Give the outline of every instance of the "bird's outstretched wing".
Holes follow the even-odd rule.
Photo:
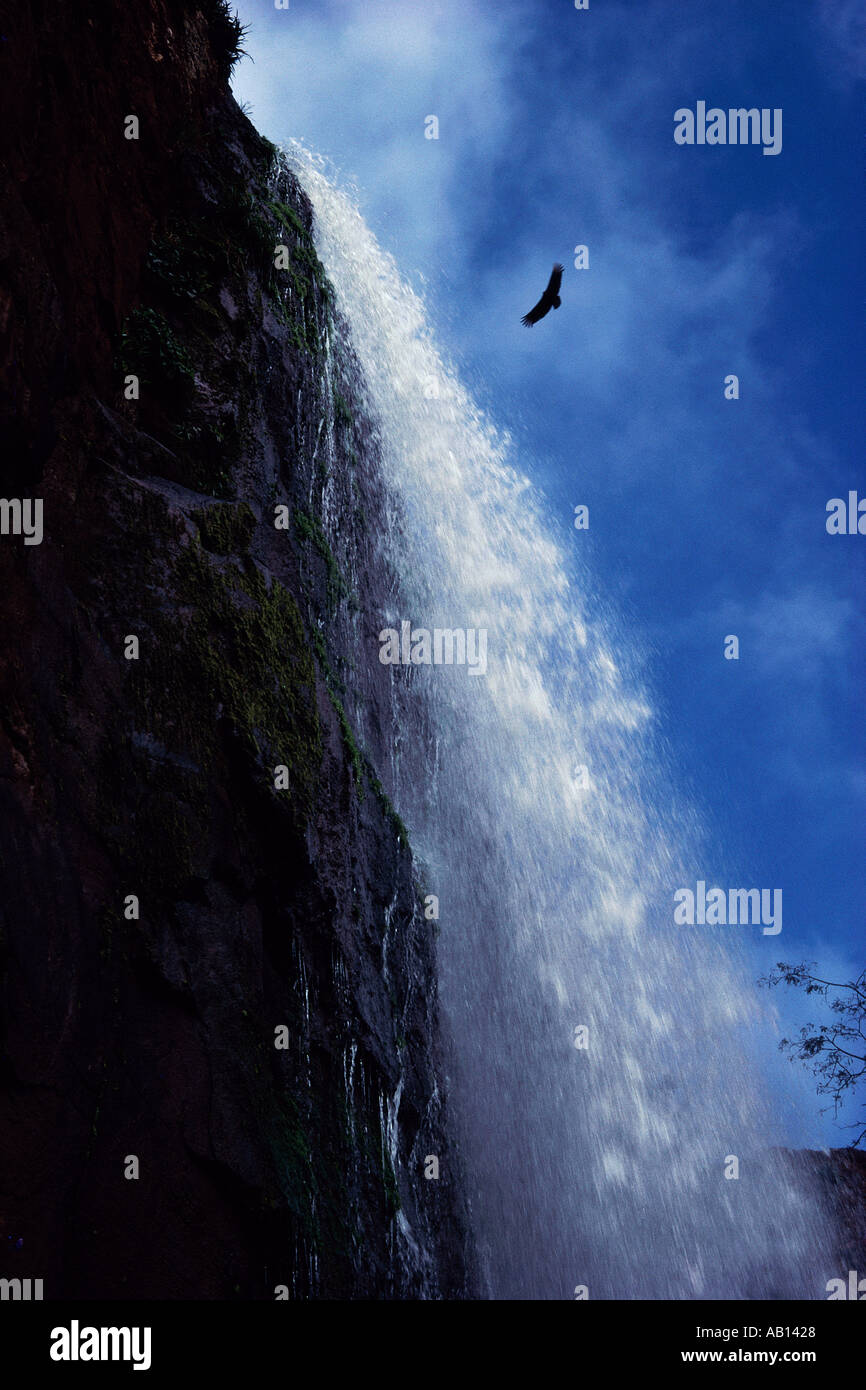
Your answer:
[[[545,292],[545,297],[549,296],[551,300],[559,294],[564,269],[563,265],[555,262],[552,273]]]
[[[526,326],[532,326],[545,316],[551,310],[560,288],[564,267],[556,262],[547,286],[541,298],[535,306],[520,321]]]
[[[526,326],[532,326],[545,316],[549,311],[551,307],[551,302],[545,293],[535,306],[525,315],[521,319],[522,324]]]

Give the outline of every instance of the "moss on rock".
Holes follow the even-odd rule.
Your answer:
[[[164,315],[151,308],[141,307],[132,311],[125,319],[121,334],[120,363],[123,371],[137,375],[141,382],[166,389],[174,395],[190,396],[194,387],[195,373],[192,360],[187,350],[178,339]]]
[[[193,519],[198,523],[202,544],[205,549],[218,555],[244,554],[248,550],[257,522],[254,514],[246,502],[241,502],[236,505],[224,504],[193,512]]]

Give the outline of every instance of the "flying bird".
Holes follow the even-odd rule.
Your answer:
[[[543,318],[552,308],[557,309],[561,303],[559,293],[564,267],[556,262],[547,286],[540,300],[520,321],[526,326],[532,326]]]

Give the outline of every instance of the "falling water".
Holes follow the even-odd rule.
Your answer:
[[[700,877],[699,828],[676,796],[658,749],[653,713],[629,665],[629,643],[557,543],[535,490],[516,464],[510,441],[491,426],[436,348],[420,301],[376,242],[352,201],[301,147],[286,152],[315,209],[317,250],[332,281],[361,368],[356,389],[376,427],[386,483],[395,500],[390,556],[402,580],[401,608],[381,614],[381,627],[487,629],[487,674],[472,676],[466,666],[380,667],[394,690],[397,801],[441,905],[440,990],[454,1050],[452,1089],[488,1296],[495,1298],[573,1298],[579,1285],[593,1298],[822,1298],[828,1272],[817,1196],[795,1185],[781,1157],[768,1154],[773,1119],[748,1037],[757,1024],[754,990],[724,929],[673,925],[673,892]],[[723,1175],[730,1155],[739,1158],[739,1179]]]

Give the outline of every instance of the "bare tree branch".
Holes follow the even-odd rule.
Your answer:
[[[853,981],[840,982],[827,980],[813,973],[815,962],[793,966],[779,961],[775,970],[758,980],[760,985],[771,988],[783,983],[803,990],[807,994],[819,994],[838,1018],[831,1024],[807,1024],[800,1029],[798,1040],[783,1038],[779,1045],[781,1051],[788,1053],[789,1059],[803,1061],[810,1065],[817,1080],[817,1094],[830,1096],[833,1106],[822,1109],[822,1115],[832,1108],[835,1119],[849,1092],[856,1090],[857,1085],[866,1075],[866,1052],[852,1051],[850,1047],[865,1043],[864,1022],[866,1018],[866,969]],[[866,1137],[866,1127],[858,1121],[842,1127],[860,1130],[852,1145],[857,1148]],[[859,1065],[853,1068],[845,1058]],[[831,997],[830,990],[840,991]]]

